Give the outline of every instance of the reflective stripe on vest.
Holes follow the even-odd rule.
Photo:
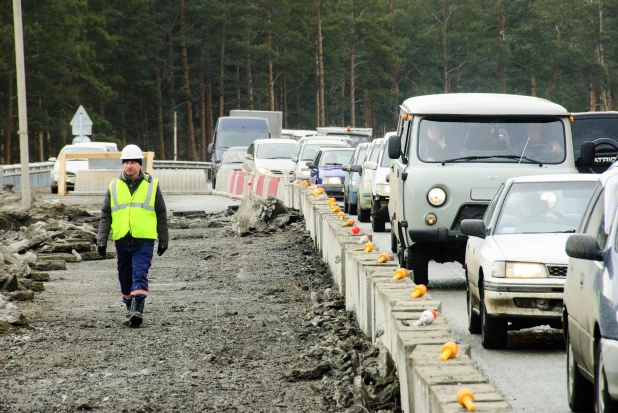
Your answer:
[[[129,233],[135,238],[146,239],[157,239],[157,222],[155,210],[155,198],[152,194],[156,194],[158,183],[157,179],[152,178],[150,182],[143,180],[142,181],[132,196],[128,187],[124,181],[117,179],[111,182],[109,187],[110,195],[110,203],[112,214],[112,228],[114,241],[124,237]]]

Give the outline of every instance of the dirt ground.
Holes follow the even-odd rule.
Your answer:
[[[146,302],[144,324],[138,330],[127,327],[115,269],[115,260],[89,261],[68,264],[68,271],[52,271],[44,292],[38,293],[33,301],[18,304],[30,325],[0,336],[0,412],[341,412],[398,411],[398,388],[391,372],[385,375],[379,365],[379,352],[359,331],[352,315],[345,311],[343,301],[332,293],[331,274],[317,255],[301,221],[272,234],[255,234],[241,238],[232,235],[228,214],[222,213],[198,218],[170,217],[170,248],[161,258],[155,255],[150,275],[150,294]]]

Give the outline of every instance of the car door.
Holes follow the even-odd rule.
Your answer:
[[[598,319],[597,292],[594,284],[598,283],[597,279],[602,276],[605,267],[603,262],[589,260],[573,259],[569,261],[568,277],[574,277],[569,280],[569,291],[564,291],[570,298],[577,297],[577,299],[569,299],[567,310],[569,315],[569,333],[574,348],[575,358],[579,365],[592,374],[594,370],[594,332],[595,320]],[[604,218],[605,203],[604,198],[605,191],[603,189],[597,196],[585,222],[582,233],[589,235],[596,236],[600,249],[605,250],[608,236],[605,231]],[[582,359],[577,359],[578,354]]]
[[[323,152],[322,151],[318,151],[313,161],[311,162],[315,165],[314,166],[310,171],[310,177],[309,182],[312,184],[317,184],[319,181],[319,172],[318,165],[320,161]]]
[[[412,127],[412,116],[407,116],[405,121],[401,115],[399,119],[398,135],[400,139],[401,150],[403,155],[391,161],[390,174],[390,187],[391,193],[389,199],[389,203],[388,207],[392,230],[395,234],[401,245],[407,246],[406,236],[405,231],[402,231],[400,223],[403,218],[404,192],[404,184],[403,175],[407,166],[407,157],[408,149]],[[388,151],[388,147],[385,149]]]

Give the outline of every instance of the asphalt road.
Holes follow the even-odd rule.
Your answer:
[[[504,350],[486,350],[482,347],[480,335],[473,335],[468,332],[466,306],[464,267],[457,263],[438,264],[432,261],[429,270],[429,292],[433,298],[441,301],[443,313],[459,342],[470,344],[472,358],[477,368],[496,388],[516,413],[528,412],[561,413],[570,412],[566,399],[566,356],[562,330],[551,329],[547,327],[542,327],[510,332],[508,348]],[[372,234],[374,243],[379,250],[390,252],[390,225],[386,224],[386,233],[373,233],[370,223],[356,223],[365,233]]]

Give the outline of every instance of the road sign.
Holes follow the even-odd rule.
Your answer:
[[[72,127],[72,134],[76,136],[91,135],[93,123],[82,105],[80,105],[70,123]]]

